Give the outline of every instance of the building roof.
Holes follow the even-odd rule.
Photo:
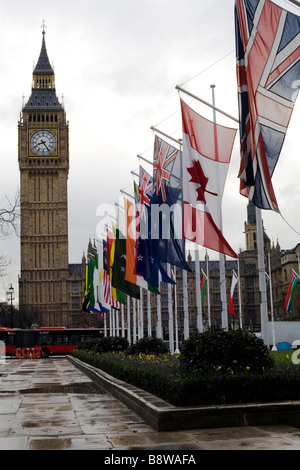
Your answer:
[[[33,84],[31,96],[23,109],[27,111],[34,110],[34,111],[41,110],[62,110],[63,108],[59,101],[58,96],[57,98],[54,82],[54,71],[50,63],[46,48],[45,31],[43,30],[42,46],[39,58],[33,73]],[[42,82],[42,85],[37,85],[36,82]]]
[[[41,73],[47,73],[54,74],[54,72],[49,60],[46,47],[45,35],[45,31],[43,31],[43,37],[41,50],[40,55],[38,61],[34,70],[34,74]]]
[[[48,89],[33,89],[30,97],[24,109],[26,110],[33,109],[46,109],[59,110],[63,109],[60,103],[56,94],[55,90],[51,89],[47,90]]]

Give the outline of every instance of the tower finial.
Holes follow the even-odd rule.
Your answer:
[[[45,28],[47,28],[45,24],[45,20],[43,18],[43,23],[41,27],[42,29],[42,34],[45,35]]]

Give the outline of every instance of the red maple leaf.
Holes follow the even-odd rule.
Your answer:
[[[206,192],[211,194],[217,196],[217,194],[206,190],[206,187],[208,183],[209,179],[205,175],[202,168],[200,163],[199,160],[193,160],[193,167],[187,169],[192,178],[191,178],[190,182],[192,182],[201,185],[196,190],[198,194],[197,201],[201,201],[205,203],[206,205],[205,192]]]

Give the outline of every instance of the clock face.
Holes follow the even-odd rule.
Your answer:
[[[56,139],[55,137],[50,131],[46,130],[39,130],[32,135],[30,142],[31,147],[33,151],[37,154],[41,156],[46,155],[50,155],[48,154],[52,153],[56,146]]]

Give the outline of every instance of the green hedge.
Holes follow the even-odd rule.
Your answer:
[[[269,371],[261,374],[246,373],[238,374],[218,374],[217,372],[200,376],[190,377],[168,374],[153,367],[141,367],[124,363],[118,359],[117,354],[114,359],[108,354],[99,355],[89,352],[76,350],[71,353],[74,357],[104,371],[117,378],[147,391],[176,406],[183,406],[242,403],[249,403],[285,400],[300,400],[300,374],[297,369]]]
[[[145,337],[140,339],[136,342],[137,343],[131,345],[128,349],[128,354],[155,354],[155,355],[169,353],[170,351],[168,346],[164,343],[162,339],[158,338],[150,337]]]
[[[188,373],[198,372],[205,373],[218,369],[222,373],[229,371],[236,373],[241,373],[249,370],[251,374],[273,368],[274,362],[268,348],[261,339],[257,338],[254,334],[245,330],[239,329],[237,330],[211,330],[201,333],[197,333],[191,336],[182,344],[180,352],[180,361],[182,369]]]
[[[124,351],[128,349],[129,343],[127,339],[123,337],[111,337],[107,336],[109,337],[96,338],[85,341],[79,343],[77,349],[80,350],[90,351],[96,353],[102,354],[103,353],[111,352],[116,351],[114,352]]]

